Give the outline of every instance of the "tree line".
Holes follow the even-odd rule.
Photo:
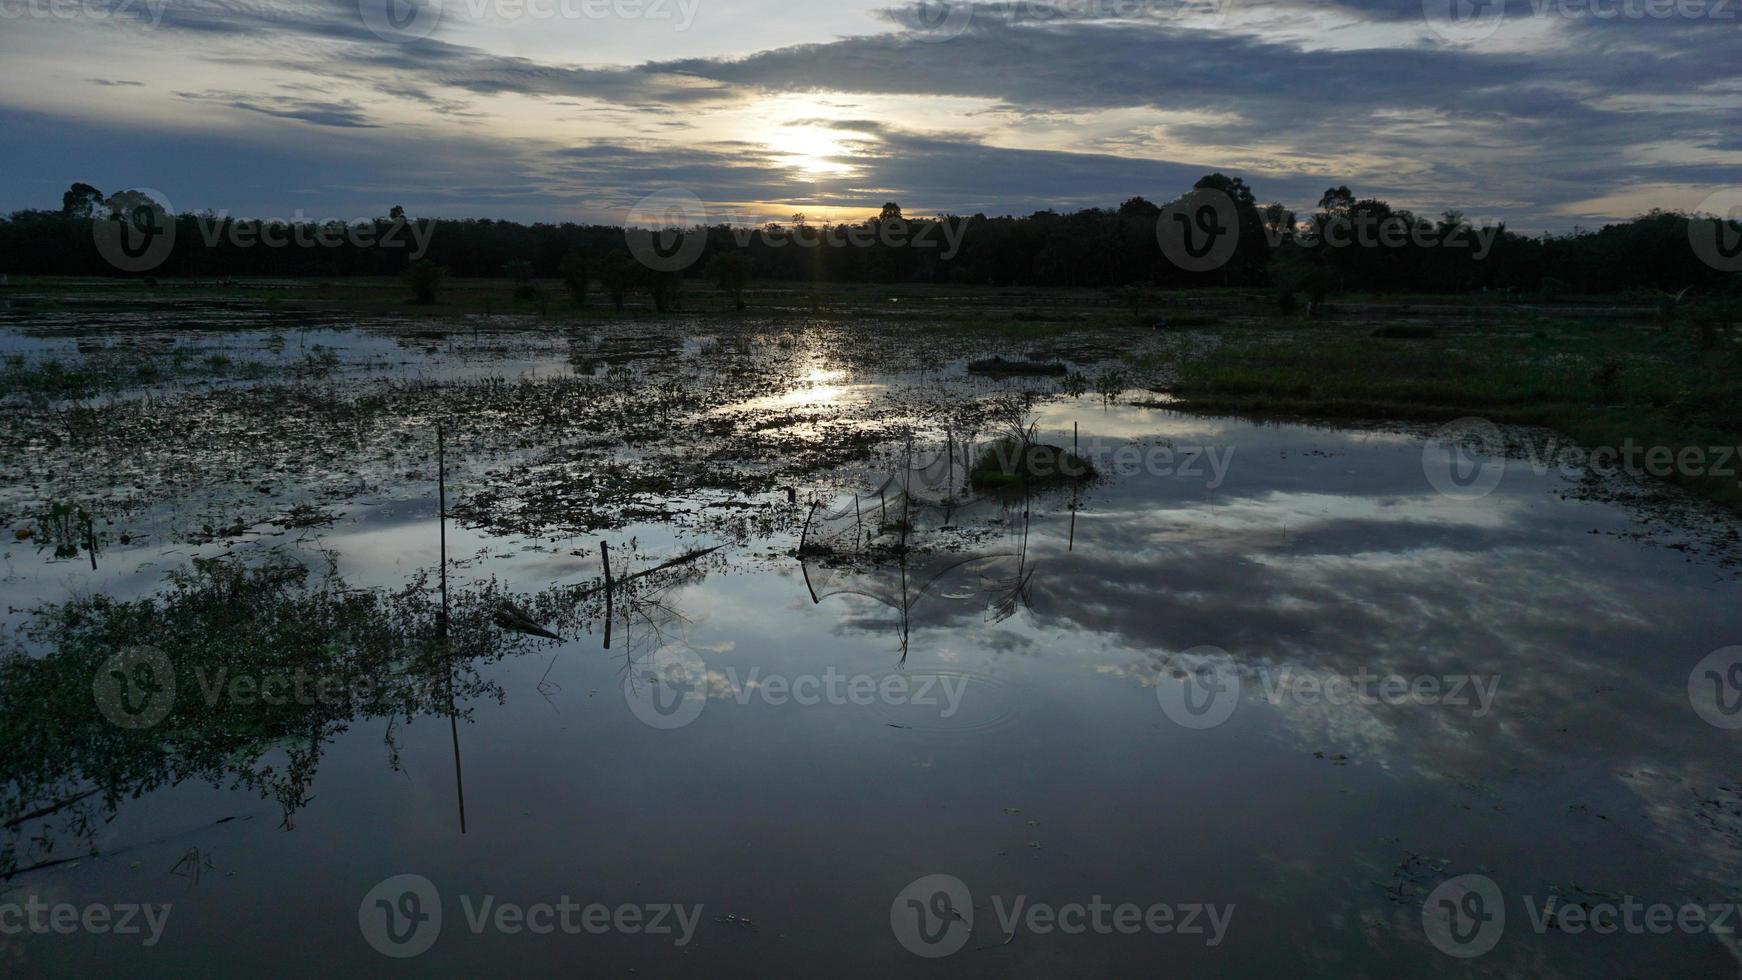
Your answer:
[[[168,215],[137,190],[107,195],[89,184],[73,184],[58,209],[23,210],[0,219],[0,273],[74,276],[281,277],[421,276],[432,284],[442,276],[564,280],[580,300],[593,280],[613,295],[643,287],[659,294],[673,278],[713,278],[729,289],[750,279],[829,283],[910,282],[967,285],[1178,288],[1216,286],[1275,287],[1285,294],[1506,291],[1521,295],[1568,296],[1638,290],[1738,290],[1742,225],[1660,210],[1593,230],[1526,236],[1500,226],[1476,228],[1455,210],[1428,218],[1337,186],[1326,190],[1313,213],[1300,217],[1280,204],[1261,204],[1242,179],[1211,173],[1183,195],[1161,204],[1136,196],[1113,208],[1036,212],[1025,216],[949,215],[908,219],[894,202],[861,222],[816,222],[802,214],[756,227],[721,222],[652,238],[659,255],[678,252],[679,267],[650,267],[622,226],[409,218],[401,209],[363,222],[265,221],[209,213]],[[151,267],[122,274],[97,245],[96,224],[159,221],[167,246]],[[1166,245],[1169,233],[1184,234],[1186,247],[1222,239],[1222,254],[1183,263]],[[1706,224],[1715,246],[1703,250],[1694,242]]]

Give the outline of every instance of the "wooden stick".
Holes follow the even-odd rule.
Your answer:
[[[818,505],[817,502],[813,501],[805,523],[801,532],[801,539],[798,550],[801,555],[805,553],[806,545],[808,538],[808,530],[815,511]]]
[[[602,591],[606,592],[608,599],[611,590],[616,587],[670,568],[705,556],[721,549],[725,545],[719,545],[707,548],[695,550],[648,569],[615,579],[610,576],[607,558],[606,584],[576,591],[571,595],[571,601],[577,601]]]
[[[610,648],[611,633],[614,616],[614,607],[612,599],[613,591],[613,584],[609,562],[608,543],[602,540],[600,544],[604,573],[605,583],[604,587],[606,598],[606,617],[603,641],[603,648],[607,650]]]
[[[462,835],[466,834],[466,823],[463,788],[463,779],[460,746],[457,731],[457,712],[454,701],[451,649],[448,637],[449,615],[445,507],[445,438],[443,425],[438,421],[438,491],[441,607],[438,620],[438,635],[442,648],[447,671],[447,696],[450,720],[450,730],[454,759],[459,822]]]
[[[46,816],[98,793],[99,789],[94,788],[6,820],[0,827],[10,829],[30,820]]]

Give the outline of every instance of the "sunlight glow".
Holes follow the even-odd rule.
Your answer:
[[[810,125],[788,125],[780,128],[768,138],[767,143],[771,150],[780,156],[781,161],[807,174],[842,174],[852,171],[852,166],[833,158],[844,156],[848,151],[842,140],[842,133],[822,127]]]

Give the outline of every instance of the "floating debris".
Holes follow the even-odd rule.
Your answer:
[[[529,613],[509,600],[503,599],[498,601],[493,611],[493,620],[501,629],[554,640],[561,640],[560,636],[534,620]]]

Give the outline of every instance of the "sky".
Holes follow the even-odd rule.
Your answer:
[[[891,4],[876,0],[0,0],[0,211],[55,207],[71,182],[156,191],[177,212],[207,210],[257,218],[362,219],[401,205],[413,216],[624,223],[647,195],[694,194],[710,221],[859,218],[894,200],[909,214],[1017,214],[1173,198],[1211,171],[1243,178],[1262,202],[1279,201],[1305,214],[1332,184],[1429,215],[1450,209],[1529,233],[1598,226],[1658,207],[1691,210],[1742,183],[1742,0],[1058,0],[1052,3]]]

